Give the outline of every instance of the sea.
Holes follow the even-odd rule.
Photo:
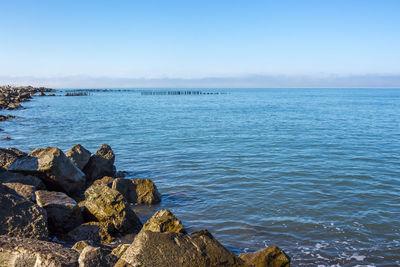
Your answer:
[[[365,89],[344,88],[238,89],[137,89],[88,90],[84,96],[64,96],[68,89],[58,91],[57,96],[37,97],[23,105],[25,109],[0,112],[20,117],[0,123],[0,147],[15,147],[28,152],[38,147],[57,146],[65,151],[79,143],[94,153],[102,143],[109,144],[115,153],[117,170],[126,171],[128,178],[148,178],[154,181],[162,195],[162,204],[150,206],[134,206],[137,213],[144,222],[157,210],[165,208],[171,210],[190,232],[206,228],[227,248],[235,253],[252,252],[275,244],[291,256],[292,266],[400,266],[400,89],[369,88]],[[12,140],[1,140],[8,135]]]

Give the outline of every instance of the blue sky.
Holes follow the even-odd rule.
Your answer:
[[[198,81],[210,77],[225,79],[256,76],[273,77],[299,77],[323,79],[327,77],[388,75],[392,77],[400,75],[400,1],[396,0],[334,0],[330,1],[316,0],[237,1],[233,0],[195,1],[73,1],[36,1],[0,0],[0,82],[32,82],[39,81],[50,84],[67,78],[74,81],[64,85],[68,86],[92,79],[92,86],[101,87],[100,81],[109,80],[108,86],[120,86],[119,79],[130,79],[133,87],[136,79],[190,79]]]

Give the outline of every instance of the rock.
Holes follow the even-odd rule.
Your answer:
[[[81,241],[79,241],[74,244],[72,248],[74,250],[78,252],[79,253],[81,253],[85,247],[92,245],[92,244],[89,243],[85,240]]]
[[[22,196],[28,200],[35,202],[36,197],[35,194],[36,189],[35,186],[22,184],[20,183],[4,183],[2,184],[14,190],[18,195]]]
[[[115,255],[111,254],[110,255],[110,251],[103,248],[98,247],[86,246],[82,251],[79,257],[79,266],[82,267],[110,267],[114,266],[114,265],[118,259]]]
[[[97,179],[101,178],[105,176],[109,176],[114,177],[116,172],[116,169],[114,165],[115,156],[110,146],[102,144],[95,154],[90,157],[89,161],[83,170],[87,176],[90,183]]]
[[[30,175],[24,175],[20,173],[15,173],[7,171],[0,173],[0,182],[3,183],[19,183],[27,185],[31,185],[33,186],[37,189],[46,189],[46,188],[43,182],[38,178],[34,176]]]
[[[73,242],[81,241],[85,241],[83,240],[94,242],[92,243],[97,244],[101,243],[102,239],[100,234],[101,228],[101,227],[100,223],[96,222],[92,223],[85,223],[77,227],[71,231],[67,234],[67,239]]]
[[[157,211],[143,226],[142,231],[147,230],[149,230],[155,232],[173,232],[182,233],[186,234],[187,233],[180,221],[168,210],[166,209],[162,209],[164,210]]]
[[[48,236],[47,219],[46,211],[42,208],[21,196],[12,193],[13,190],[5,186],[0,184],[0,235],[5,235],[22,237],[40,239],[46,240]]]
[[[78,195],[82,191],[85,184],[85,174],[70,161],[60,149],[53,147],[49,147],[45,149],[37,149],[35,150],[27,156],[16,160],[8,170],[25,174],[32,174],[40,177],[45,183],[47,188],[52,190],[65,192],[70,195]]]
[[[131,181],[136,185],[137,203],[140,204],[155,204],[161,202],[161,195],[158,190],[155,184],[151,180],[147,179],[132,179]]]
[[[35,192],[37,204],[47,210],[48,224],[49,230],[54,233],[62,233],[67,232],[73,229],[82,223],[83,219],[81,215],[81,211],[75,200],[71,198],[64,193],[60,192],[47,191],[43,190],[39,190]]]
[[[74,250],[66,248],[59,244],[43,241],[33,239],[5,236],[0,236],[0,266],[16,267],[29,266],[66,266],[77,266],[79,254]]]
[[[117,257],[118,258],[120,258],[125,251],[127,250],[130,245],[131,244],[122,244],[118,245],[115,249],[113,249],[111,253]]]
[[[23,156],[24,156],[24,152],[17,150],[19,149],[11,148],[0,148],[0,172],[3,171],[7,170],[14,162]]]
[[[290,259],[282,250],[275,246],[271,246],[256,252],[240,254],[239,257],[244,260],[246,264],[256,267],[290,267]]]
[[[4,140],[12,140],[12,138],[8,136],[7,136],[2,139]]]
[[[102,184],[104,184],[110,187],[111,189],[112,185],[112,184],[114,180],[114,178],[109,176],[104,176],[103,178],[95,180],[93,183],[93,185]]]
[[[128,266],[218,266],[244,266],[244,262],[238,257],[226,249],[207,231],[203,230],[189,235],[171,232],[161,233],[149,231],[141,231],[135,238],[133,242],[121,257],[116,266],[123,266],[129,264]]]
[[[118,232],[123,233],[138,233],[142,226],[142,224],[125,199],[119,192],[104,185],[94,185],[85,190],[85,198],[84,205],[89,212],[101,222],[111,223]]]
[[[91,152],[87,150],[82,146],[79,144],[76,145],[71,148],[71,149],[66,152],[66,156],[80,169],[83,170],[83,169],[88,162],[90,158],[91,154]]]
[[[112,185],[112,189],[116,190],[123,195],[128,202],[133,203],[137,203],[137,199],[136,186],[130,179],[118,178],[117,178],[113,180]]]

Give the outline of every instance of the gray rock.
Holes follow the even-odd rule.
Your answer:
[[[45,240],[48,238],[47,217],[46,211],[42,208],[21,196],[11,193],[14,191],[0,183],[0,235],[5,235],[30,238],[41,239]]]
[[[67,238],[68,240],[73,242],[82,241],[89,241],[95,244],[97,244],[101,243],[102,239],[100,233],[101,229],[101,225],[96,223],[84,223],[71,231],[67,234]]]
[[[143,266],[143,267],[150,266],[154,267],[159,266],[244,266],[244,262],[238,257],[226,249],[207,231],[203,230],[189,235],[171,232],[162,233],[147,231],[141,231],[135,238],[132,244],[123,254],[118,262],[117,266]]]
[[[98,247],[86,246],[82,251],[79,257],[79,266],[82,267],[112,267],[117,262],[118,258],[114,255],[110,253],[111,251]]]
[[[88,162],[90,158],[91,154],[92,153],[79,144],[76,145],[71,148],[71,149],[66,152],[66,156],[80,169],[83,170],[83,169]]]
[[[187,233],[182,224],[169,210],[165,209],[158,211],[143,225],[142,231],[147,230],[149,230],[155,232],[177,232],[186,234]]]
[[[43,182],[37,177],[30,175],[24,175],[20,173],[15,173],[7,171],[0,173],[0,182],[3,183],[19,183],[27,185],[31,185],[35,187],[37,189],[46,189],[46,188]]]
[[[256,252],[240,254],[239,257],[243,259],[248,266],[259,267],[290,267],[290,259],[281,249],[276,246],[271,246]]]
[[[59,244],[43,241],[33,239],[23,238],[4,236],[0,236],[0,266],[14,267],[31,266],[44,266],[53,267],[57,266],[61,267],[78,266],[78,261],[79,253],[74,250],[66,248]]]
[[[116,172],[116,169],[114,165],[115,156],[110,146],[102,144],[95,154],[90,157],[89,161],[86,165],[83,170],[87,177],[89,182],[92,182],[97,179],[101,178],[105,176],[109,176],[114,177]]]
[[[128,202],[133,203],[137,203],[137,199],[136,186],[130,179],[121,178],[117,178],[113,180],[112,185],[112,189],[116,190],[123,195]]]
[[[62,233],[67,232],[73,229],[82,223],[83,221],[80,208],[79,207],[75,200],[66,195],[65,193],[51,191],[39,190],[35,192],[37,204],[45,209],[46,209],[48,218],[48,226],[50,231],[54,233]]]
[[[2,184],[14,190],[17,194],[22,196],[28,200],[32,201],[34,202],[36,198],[35,193],[36,189],[35,186],[22,184],[20,183],[4,183]]]
[[[26,155],[25,153],[14,148],[0,148],[0,171],[4,171],[8,169],[16,160]]]
[[[27,156],[16,160],[9,169],[10,171],[39,176],[45,183],[47,187],[52,190],[62,191],[67,193],[70,195],[78,195],[83,189],[86,179],[84,173],[71,162],[60,149],[53,147],[49,147],[45,149],[37,149],[35,150]]]

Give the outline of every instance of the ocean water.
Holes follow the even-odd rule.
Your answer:
[[[56,146],[66,151],[74,144],[80,143],[93,152],[103,143],[110,144],[116,155],[116,168],[127,172],[131,178],[149,178],[155,181],[163,197],[162,204],[149,207],[137,207],[138,213],[144,221],[156,210],[167,207],[180,219],[189,231],[207,228],[228,248],[237,253],[256,250],[276,244],[291,256],[293,266],[400,266],[400,89],[224,89],[225,94],[211,95],[141,95],[138,90],[95,92],[88,96],[66,97],[38,97],[24,105],[26,109],[1,113],[17,115],[21,118],[0,123],[0,137],[11,136],[11,141],[0,140],[2,147],[16,147],[29,152],[37,147]]]

